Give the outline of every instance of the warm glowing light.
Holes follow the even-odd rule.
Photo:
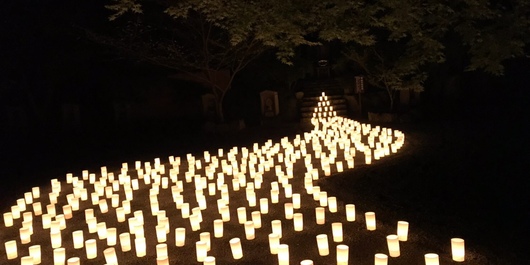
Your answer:
[[[355,205],[353,204],[346,204],[345,208],[346,210],[346,218],[348,222],[352,222],[356,220],[356,216]]]
[[[242,258],[243,257],[243,253],[240,239],[238,238],[234,238],[229,241],[233,258],[237,260]]]
[[[64,265],[66,260],[66,252],[64,248],[58,248],[53,250],[53,255],[54,265]]]
[[[454,261],[461,262],[465,261],[465,243],[463,239],[461,238],[452,238],[451,240],[452,258]]]
[[[90,239],[85,241],[85,247],[87,259],[95,259],[97,256],[97,241],[94,239]]]
[[[374,259],[374,265],[388,265],[388,256],[386,254],[378,253],[379,254],[375,254]]]
[[[325,256],[329,255],[329,249],[328,240],[328,236],[325,234],[320,234],[316,236],[318,250],[320,256]]]
[[[372,231],[376,230],[376,217],[374,212],[366,212],[365,214],[366,224],[367,230]]]
[[[117,265],[118,263],[118,261],[114,247],[112,247],[105,249],[103,252],[105,258],[106,264],[113,265]]]
[[[289,248],[287,244],[280,244],[278,247],[278,261],[279,265],[289,265]]]
[[[4,243],[7,257],[8,260],[10,260],[14,259],[18,257],[17,243],[16,240],[11,240]]]
[[[439,256],[437,254],[433,253],[429,253],[424,255],[425,263],[425,265],[439,265]]]
[[[294,216],[294,231],[303,231],[303,214],[301,213],[296,213],[292,216]]]
[[[280,243],[279,238],[280,240],[280,236],[278,234],[272,233],[268,235],[269,241],[269,246],[271,255],[272,254],[277,254],[278,252],[278,247]]]
[[[400,242],[401,241],[407,241],[408,239],[408,233],[409,223],[405,221],[398,221],[397,234]]]
[[[181,247],[185,245],[186,233],[186,232],[185,228],[180,227],[175,229],[175,243],[177,247]]]
[[[333,241],[336,242],[342,242],[343,240],[343,236],[342,223],[338,222],[334,222],[333,224],[332,222],[332,229]]]
[[[337,265],[346,265],[348,264],[349,256],[349,247],[346,245],[337,245],[336,250],[337,255],[336,259],[337,261]]]
[[[317,207],[315,208],[316,214],[316,223],[320,225],[326,224],[325,223],[325,208],[321,207]]]
[[[399,240],[397,235],[388,235],[387,238],[387,244],[389,251],[389,255],[392,257],[399,257],[400,255],[400,251]]]

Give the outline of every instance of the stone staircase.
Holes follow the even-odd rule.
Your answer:
[[[332,79],[326,79],[322,80],[305,81],[302,85],[303,87],[304,96],[301,100],[300,109],[300,122],[303,124],[310,124],[310,121],[313,116],[314,108],[318,106],[319,98],[322,94],[324,92],[333,108],[336,112],[338,116],[346,116],[348,113],[348,104],[344,96],[344,91],[336,80]]]

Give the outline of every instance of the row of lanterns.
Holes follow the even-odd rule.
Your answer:
[[[117,176],[102,166],[99,178],[85,169],[80,178],[70,173],[66,175],[66,185],[57,179],[51,180],[51,192],[42,198],[38,186],[26,193],[3,217],[5,228],[15,227],[15,221],[21,219],[20,238],[4,242],[7,260],[18,259],[18,244],[25,245],[32,243],[34,217],[40,216],[43,230],[48,230],[55,264],[82,264],[79,257],[67,257],[62,239],[68,223],[80,209],[84,209],[85,219],[89,234],[98,238],[85,239],[83,230],[72,231],[73,249],[84,249],[88,260],[98,258],[97,240],[105,240],[108,247],[102,251],[106,264],[119,264],[116,251],[129,252],[134,247],[137,258],[145,257],[147,250],[144,224],[144,213],[156,217],[156,247],[157,265],[169,265],[168,248],[168,234],[174,230],[175,246],[180,248],[186,244],[186,228],[180,227],[170,230],[171,219],[161,207],[158,199],[161,191],[169,190],[179,217],[188,220],[191,232],[200,232],[200,240],[195,243],[197,262],[210,265],[215,264],[216,258],[207,254],[211,247],[211,232],[201,232],[202,212],[215,207],[219,215],[218,219],[213,220],[213,234],[215,238],[224,238],[224,223],[230,222],[231,210],[237,212],[237,222],[244,227],[246,240],[255,240],[256,230],[262,227],[262,215],[268,214],[270,206],[279,204],[281,193],[288,201],[283,206],[285,220],[292,220],[294,232],[304,231],[304,214],[295,211],[301,208],[303,193],[311,196],[317,205],[315,209],[315,224],[320,225],[326,224],[326,209],[331,213],[338,213],[337,199],[313,184],[323,175],[330,176],[332,172],[341,172],[347,168],[354,168],[354,159],[358,153],[364,154],[364,163],[369,164],[400,149],[404,143],[404,134],[400,131],[371,126],[337,116],[324,93],[313,116],[312,122],[316,129],[297,136],[291,141],[283,137],[279,143],[273,143],[271,139],[263,145],[254,144],[251,149],[234,147],[227,152],[220,148],[215,156],[205,151],[201,160],[188,153],[185,160],[178,157],[169,156],[169,164],[164,164],[157,158],[153,163],[136,161],[133,170],[125,162]],[[399,241],[407,241],[409,227],[407,222],[399,221],[396,235],[387,235],[388,255],[378,252],[374,257],[374,264],[387,264],[389,257],[400,257]],[[272,233],[268,234],[270,253],[278,256],[278,265],[289,265],[289,245],[279,242],[283,235],[281,220],[272,220]],[[336,264],[348,264],[349,247],[343,244],[343,223],[331,222],[332,241],[336,243]],[[150,191],[148,201],[150,213],[132,209],[131,203],[142,189]],[[295,163],[302,160],[305,171],[302,193],[297,193],[291,180],[295,177]],[[21,257],[21,264],[41,264],[41,245],[29,246],[29,255]],[[110,218],[109,212],[115,212],[117,223],[127,223],[128,231],[119,231],[114,227],[107,227],[105,220],[97,220],[102,214]],[[454,238],[452,242],[453,260],[464,261],[464,240]],[[316,236],[319,256],[329,256],[328,234],[320,234]],[[235,237],[228,241],[234,259],[242,259],[244,254],[240,238]],[[346,204],[344,208],[346,222],[356,221],[355,204]],[[365,212],[366,229],[370,231],[376,230],[375,212]],[[244,193],[246,205],[235,207],[230,196],[239,192]],[[426,264],[438,264],[438,255],[428,253],[425,257]],[[264,185],[270,188],[267,198],[259,198],[258,194]],[[192,200],[187,201],[184,195],[186,185],[188,194],[193,193]],[[217,205],[208,204],[207,198],[216,198]],[[248,220],[247,206],[260,209],[251,212]],[[59,198],[66,198],[67,204],[59,205]],[[301,265],[313,264],[311,260],[302,260]],[[131,172],[135,172],[138,178],[131,177]],[[72,193],[64,195],[71,186]],[[95,208],[86,208],[89,203]],[[49,204],[43,205],[47,198]]]

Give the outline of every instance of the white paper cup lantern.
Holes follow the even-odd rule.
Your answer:
[[[62,239],[61,232],[59,231],[54,231],[56,232],[51,232],[50,235],[52,248],[60,248],[62,245]]]
[[[258,229],[261,228],[262,224],[261,219],[261,215],[260,211],[253,211],[251,214],[252,221],[254,224],[254,228]]]
[[[439,256],[437,254],[433,253],[429,253],[424,255],[425,263],[425,265],[439,265]]]
[[[452,258],[454,261],[461,262],[465,261],[465,243],[463,239],[461,238],[452,238],[451,241],[452,254]]]
[[[300,263],[300,265],[312,265],[314,264],[312,260],[302,260]]]
[[[216,261],[215,257],[211,256],[207,256],[204,260],[204,261],[203,265],[216,265]]]
[[[285,219],[289,220],[293,219],[294,210],[293,208],[293,204],[291,203],[285,203],[284,205]]]
[[[175,243],[177,247],[181,247],[185,245],[186,233],[186,232],[185,228],[180,227],[175,229]]]
[[[325,234],[320,234],[316,236],[318,250],[320,256],[325,256],[329,255],[329,251],[328,236]]]
[[[108,228],[107,231],[107,236],[106,238],[108,247],[109,246],[115,246],[117,242],[117,229],[115,228]]]
[[[164,244],[157,244],[156,247],[156,256],[157,258],[166,257],[168,256],[168,252],[167,245],[163,243]]]
[[[20,238],[21,242],[21,244],[27,244],[31,242],[31,229],[28,227],[23,227],[19,229]]]
[[[255,230],[254,223],[251,221],[246,221],[244,225],[245,231],[245,235],[247,240],[251,240],[255,239]]]
[[[243,224],[247,221],[246,208],[244,207],[239,207],[238,209],[237,207],[237,212],[239,224]]]
[[[400,251],[399,240],[397,235],[388,235],[387,238],[387,244],[389,251],[389,255],[392,257],[399,257],[400,255]]]
[[[408,233],[409,223],[405,221],[398,221],[397,234],[399,241],[407,241],[408,239]]]
[[[336,213],[337,211],[337,202],[336,197],[328,197],[328,204],[327,202],[329,210],[332,213]]]
[[[221,215],[223,222],[229,222],[230,220],[230,215],[229,206],[227,205],[221,207]]]
[[[156,258],[157,264],[158,265],[169,265],[169,258],[166,256],[162,257],[158,257]]]
[[[342,242],[343,240],[343,234],[342,223],[338,222],[334,222],[333,224],[332,222],[332,229],[333,241],[336,242]]]
[[[299,231],[303,231],[303,214],[301,213],[296,213],[292,216],[294,216],[294,230],[298,232]]]
[[[53,250],[53,255],[54,265],[64,265],[66,260],[66,252],[64,248],[58,248]]]
[[[146,255],[146,239],[143,237],[139,237],[141,238],[135,238],[134,243],[135,241],[136,256],[139,257],[145,257]]]
[[[374,212],[366,212],[365,214],[366,224],[367,230],[372,231],[376,230],[376,216]]]
[[[282,225],[280,220],[273,220],[272,222],[271,220],[272,232],[272,233],[277,234],[281,239],[282,235]]]
[[[105,249],[103,252],[106,263],[106,264],[111,265],[118,265],[118,261],[114,247],[112,247]]]
[[[356,220],[356,216],[355,205],[353,204],[346,204],[345,208],[346,212],[346,218],[348,222],[352,222]]]
[[[130,234],[127,232],[119,234],[120,244],[122,252],[127,252],[131,250],[131,243]]]
[[[95,239],[90,239],[85,241],[85,247],[87,259],[95,259],[97,256],[97,243]]]
[[[289,248],[287,244],[280,244],[278,247],[278,257],[279,265],[289,265],[289,260],[290,262],[289,255]]]
[[[344,245],[340,244],[342,245],[337,245],[336,250],[337,258],[337,265],[346,265],[348,264],[349,256],[349,247],[346,245]]]
[[[386,254],[378,253],[374,255],[374,265],[388,265],[388,256]]]
[[[3,214],[4,222],[5,227],[12,227],[13,225],[13,214],[10,212]]]
[[[234,238],[229,241],[229,242],[231,249],[231,253],[232,251],[233,258],[237,260],[242,258],[243,257],[243,253],[240,239],[238,238]]]
[[[18,257],[18,253],[17,244],[16,240],[11,240],[4,243],[7,257],[8,260],[16,259]]]
[[[325,224],[325,208],[321,207],[317,207],[315,208],[316,216],[316,222],[318,225],[322,225]]]
[[[280,236],[278,234],[272,233],[268,235],[269,241],[269,246],[271,255],[272,254],[277,254],[278,252],[278,247],[280,243],[279,238],[280,240]]]
[[[19,264],[24,265],[33,265],[33,258],[30,256],[25,256],[21,258],[21,263]]]
[[[204,232],[200,233],[200,241],[202,241],[206,243],[207,247],[207,251],[210,251],[211,247],[211,240],[210,233],[208,232]]]
[[[268,198],[261,198],[260,201],[260,212],[263,214],[268,214],[269,209],[268,208]]]
[[[203,241],[200,241],[196,242],[196,256],[197,262],[203,262],[207,255],[208,247],[207,248],[207,243]]]
[[[217,219],[215,220],[214,221],[214,237],[217,238],[221,238],[223,237],[224,229],[223,230],[224,225],[222,220],[221,219]]]
[[[69,258],[67,261],[67,265],[78,265],[82,264],[80,262],[80,258],[78,257],[71,257],[73,258]]]

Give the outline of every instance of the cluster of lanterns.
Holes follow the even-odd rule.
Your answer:
[[[42,197],[40,187],[35,187],[14,205],[9,212],[3,214],[3,230],[18,229],[17,236],[4,241],[5,256],[0,260],[19,261],[21,265],[40,264],[45,255],[51,255],[54,265],[73,265],[103,257],[105,264],[121,264],[118,253],[133,253],[139,258],[156,254],[156,265],[170,265],[169,253],[172,249],[194,244],[197,262],[207,265],[216,265],[216,257],[209,255],[213,245],[212,238],[224,240],[226,223],[241,225],[244,235],[225,239],[234,260],[244,259],[245,253],[241,240],[253,241],[264,224],[262,218],[269,214],[271,207],[277,210],[283,208],[283,213],[270,222],[271,231],[268,235],[268,247],[271,255],[276,255],[279,265],[290,265],[290,248],[294,247],[282,242],[282,237],[293,233],[282,228],[282,222],[292,222],[294,233],[304,231],[310,224],[327,225],[326,214],[341,214],[344,222],[356,222],[355,204],[338,205],[337,198],[320,189],[315,181],[324,176],[354,168],[354,158],[367,164],[398,151],[404,143],[404,134],[399,131],[361,123],[338,116],[323,93],[312,117],[313,130],[297,136],[293,139],[283,138],[275,144],[271,139],[262,145],[256,144],[249,148],[218,149],[216,155],[206,151],[200,159],[189,153],[185,159],[171,156],[168,163],[163,163],[157,158],[154,163],[137,161],[132,169],[124,162],[119,172],[107,172],[106,166],[97,174],[84,170],[80,177],[68,173],[64,182],[53,178],[50,192]],[[316,235],[314,243],[318,248],[318,256],[329,256],[331,247],[335,248],[336,264],[340,265],[349,263],[349,246],[344,243],[343,222],[331,222],[331,238],[325,233]],[[400,243],[408,240],[409,222],[398,221],[396,234],[387,236],[388,254],[376,253],[373,260],[376,265],[388,264],[388,257],[400,257]],[[464,261],[464,240],[452,238],[453,261]],[[365,212],[366,230],[376,230],[376,216],[374,212]],[[314,206],[315,216],[312,221],[301,212],[302,206]],[[425,264],[439,264],[438,254],[425,254]],[[150,231],[154,231],[156,253],[148,253],[152,247],[148,239]],[[198,234],[200,240],[190,243],[191,234]],[[307,258],[299,263],[305,265],[314,264]],[[146,227],[147,219],[154,220],[153,227]],[[205,213],[216,216],[212,221],[205,217]],[[50,247],[52,251],[48,252],[40,248]],[[171,197],[171,201],[159,199]]]

